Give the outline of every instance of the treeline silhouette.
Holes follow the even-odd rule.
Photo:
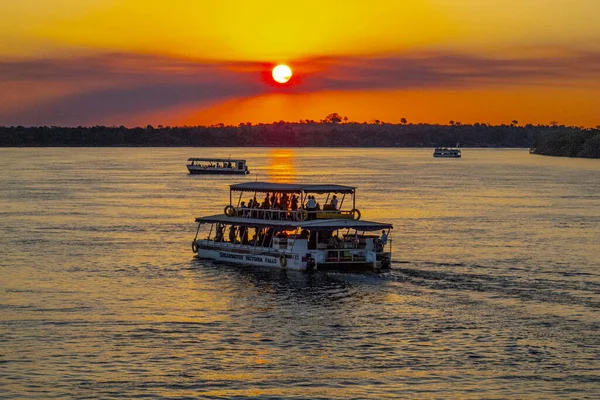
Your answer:
[[[545,135],[538,136],[533,145],[531,151],[532,153],[553,156],[573,157],[596,158],[600,158],[600,128],[593,130],[577,130],[555,131]]]
[[[370,123],[342,122],[348,120],[335,113],[320,121],[287,122],[283,121],[266,124],[241,123],[238,127],[219,124],[211,126],[154,127],[150,125],[136,128],[98,126],[88,127],[64,127],[50,126],[28,127],[0,127],[0,147],[109,147],[113,146],[164,147],[241,147],[245,146],[262,147],[424,147],[453,146],[459,143],[461,147],[504,147],[521,148],[536,147],[539,154],[593,157],[598,151],[598,138],[588,144],[587,140],[599,134],[600,130],[556,125],[531,125],[519,126],[515,120],[510,125],[466,124],[450,121],[450,125],[422,124],[411,124],[402,119],[404,123],[394,124],[377,121]],[[586,138],[581,150],[558,151],[554,147],[573,142],[580,143],[582,138]]]

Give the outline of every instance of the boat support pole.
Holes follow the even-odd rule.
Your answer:
[[[298,235],[298,228],[296,228],[296,229],[293,241],[292,242],[292,246],[290,250],[291,251],[293,252],[294,251],[294,247],[296,242],[296,239]]]
[[[201,224],[202,223],[199,223],[197,229],[194,239],[194,243],[195,242],[198,236],[199,231]]]

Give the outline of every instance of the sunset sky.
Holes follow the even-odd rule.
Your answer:
[[[0,125],[123,125],[127,126],[232,124],[321,119],[333,111],[358,122],[381,120],[397,124],[403,116],[410,122],[447,123],[452,120],[468,123],[481,122],[499,124],[518,120],[520,124],[547,124],[554,120],[562,124],[592,127],[600,124],[600,0],[306,0],[302,2],[229,0],[223,1],[179,0],[22,0],[0,2]],[[270,77],[271,69],[280,62],[291,66],[294,75],[288,84],[275,84]]]

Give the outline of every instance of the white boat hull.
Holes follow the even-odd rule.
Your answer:
[[[301,261],[299,254],[293,253],[281,253],[275,256],[271,251],[269,254],[251,253],[243,253],[225,249],[207,249],[199,248],[197,252],[199,258],[234,264],[258,266],[298,270],[306,270],[306,262]]]
[[[188,170],[190,174],[212,175],[214,174],[237,175],[244,175],[251,173],[247,170],[242,170],[227,168],[204,168],[191,166],[187,166]]]
[[[197,241],[197,254],[200,259],[205,259],[232,264],[256,266],[304,271],[309,270],[321,270],[376,271],[389,269],[390,253],[381,253],[382,257],[378,257],[374,252],[367,252],[358,258],[342,260],[326,256],[332,250],[309,250],[308,253],[302,252],[303,256],[297,252],[286,252],[271,248],[261,252],[252,251],[252,246],[244,247],[234,246],[227,244],[215,248],[210,241]],[[308,257],[312,261],[310,266],[307,262]]]

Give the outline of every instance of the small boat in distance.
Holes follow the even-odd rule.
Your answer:
[[[199,158],[189,158],[188,161],[187,168],[190,174],[249,174],[250,172],[246,164],[246,160],[236,159]]]
[[[198,226],[192,245],[192,250],[201,259],[208,259],[221,262],[307,271],[314,270],[324,270],[353,271],[358,270],[379,271],[389,269],[391,265],[391,240],[388,236],[393,226],[389,223],[373,222],[360,220],[361,214],[355,203],[355,187],[324,184],[282,184],[266,182],[248,182],[230,186],[229,201],[222,214],[195,218]],[[241,200],[249,197],[248,203]]]
[[[455,147],[436,147],[434,150],[433,157],[446,158],[461,158],[461,150],[458,145]]]

